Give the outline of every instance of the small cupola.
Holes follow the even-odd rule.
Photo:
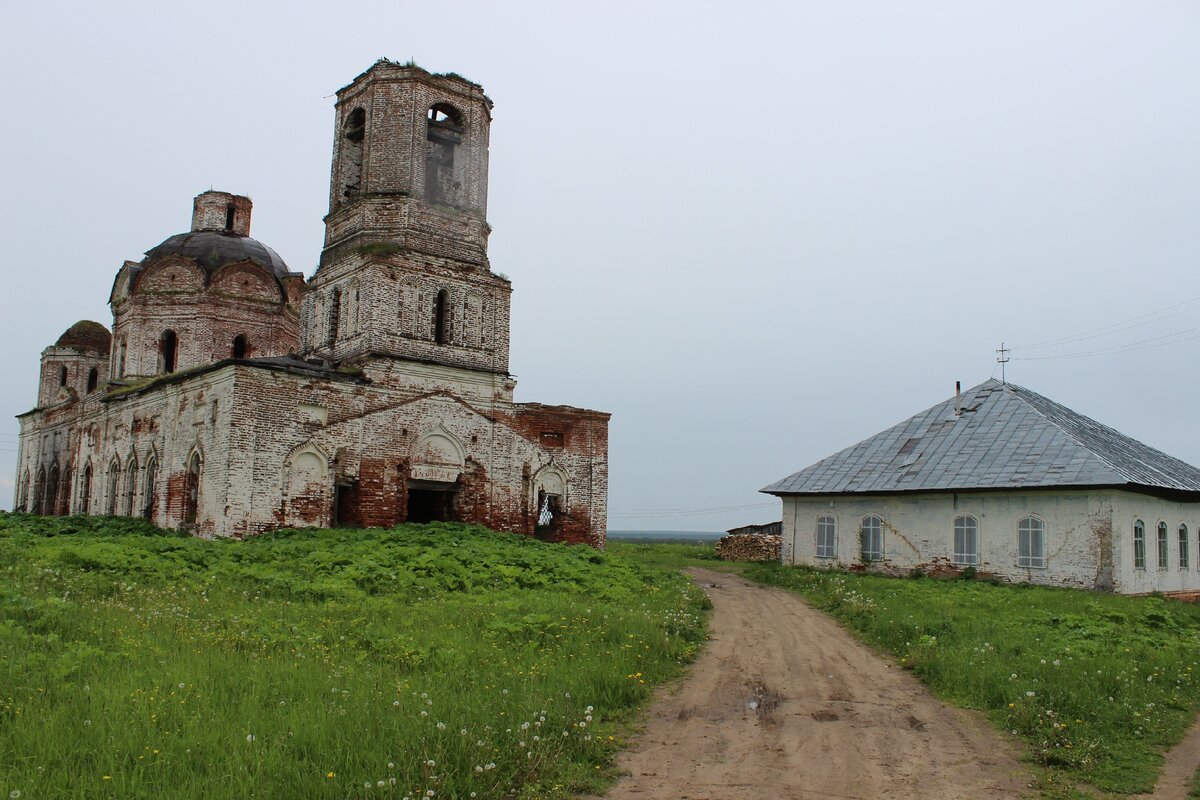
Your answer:
[[[217,231],[242,236],[249,236],[252,207],[252,202],[248,197],[210,190],[197,195],[194,200],[191,231]]]

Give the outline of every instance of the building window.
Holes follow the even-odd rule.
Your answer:
[[[833,516],[821,516],[817,518],[816,535],[816,558],[835,559],[837,554],[836,533],[836,524]]]
[[[98,383],[98,372],[97,368],[93,368],[89,371],[87,383],[87,392],[90,393],[96,390]]]
[[[440,102],[431,108],[428,114],[427,127],[425,187],[425,199],[431,202],[457,206],[461,199],[462,185],[456,170],[455,157],[457,148],[461,145],[463,137],[462,116],[454,107]]]
[[[863,562],[881,561],[884,557],[884,551],[882,533],[882,520],[877,516],[867,516],[862,519],[860,532],[861,554]]]
[[[91,513],[90,506],[91,492],[91,488],[93,477],[93,471],[90,463],[85,466],[82,484],[80,488],[79,512],[86,515]]]
[[[1136,520],[1134,524],[1133,538],[1134,554],[1134,568],[1141,570],[1146,569],[1145,532],[1144,523],[1140,520]]]
[[[166,330],[162,335],[160,342],[160,372],[167,374],[173,373],[176,369],[178,337],[173,330]]]
[[[331,346],[335,344],[338,338],[341,309],[341,289],[334,289],[332,293],[329,306],[328,329],[328,345]]]
[[[449,292],[444,289],[437,293],[434,310],[434,339],[436,344],[446,344],[449,340]]]
[[[355,198],[361,191],[363,167],[363,143],[365,139],[366,115],[365,110],[360,107],[352,110],[343,125],[343,136],[341,170],[341,181],[342,185],[340,203],[346,203]]]
[[[247,353],[247,339],[245,335],[239,335],[234,338],[232,345],[232,357],[235,359],[242,359],[246,357]]]
[[[1040,519],[1033,517],[1027,517],[1020,520],[1018,526],[1019,538],[1018,567],[1045,568],[1044,547],[1044,524]]]
[[[148,461],[144,476],[143,500],[142,504],[143,508],[142,515],[145,519],[153,521],[156,505],[157,460],[152,454]]]
[[[196,524],[198,516],[199,493],[201,476],[201,462],[199,453],[193,453],[189,461],[185,487],[183,523],[189,526]]]
[[[1168,551],[1168,531],[1166,522],[1160,522],[1157,527],[1157,555],[1158,569],[1163,570],[1168,569],[1169,562]]]
[[[118,461],[114,460],[110,466],[108,478],[109,482],[105,506],[105,514],[110,515],[116,515],[118,508],[118,502],[119,486],[121,474],[121,468]]]
[[[1179,570],[1185,570],[1189,569],[1189,549],[1188,530],[1186,524],[1180,524],[1178,530],[1179,564]]]
[[[955,517],[954,523],[953,563],[960,565],[975,565],[979,564],[978,547],[978,523],[976,518],[969,515]]]
[[[62,366],[60,369],[59,380],[59,387],[65,387],[67,383],[68,375],[68,370],[66,366]]]
[[[137,465],[136,460],[131,458],[126,467],[124,507],[121,512],[123,516],[131,517],[134,515],[137,480]]]

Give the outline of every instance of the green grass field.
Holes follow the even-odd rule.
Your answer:
[[[0,514],[0,797],[48,798],[449,797],[459,798],[560,797],[602,785],[630,711],[645,701],[652,686],[676,675],[702,642],[704,596],[680,575],[582,547],[564,547],[462,525],[403,526],[391,531],[288,531],[241,541],[208,541],[167,534],[136,522],[105,518],[40,518]]]

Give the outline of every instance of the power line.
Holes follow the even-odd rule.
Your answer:
[[[1200,334],[1167,341],[1160,341],[1177,335],[1196,331],[1200,328],[1191,328],[1172,333],[1128,343],[1090,351],[1044,356],[1015,356],[1012,360],[1049,360],[1072,359],[1113,355],[1173,345],[1200,339]]]
[[[1116,334],[1138,327],[1179,316],[1192,309],[1185,308],[1200,302],[1200,297],[1195,297],[1185,301],[1111,324],[1027,345],[1015,346],[1009,349],[1016,350],[1024,350],[1039,349],[1074,343]]]

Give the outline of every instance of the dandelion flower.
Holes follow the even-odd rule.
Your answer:
[[[253,742],[257,739],[255,735],[251,733],[252,734],[247,734],[246,739],[247,742]]]
[[[430,759],[425,762],[427,767],[432,767],[436,766],[436,762],[432,759]]]
[[[383,780],[378,780],[376,785],[380,788],[383,788],[386,784],[387,783]]]
[[[364,788],[369,789],[370,789],[372,785],[370,781],[366,781],[365,783],[364,781]]]
[[[16,800],[22,796],[20,790],[12,790],[9,794],[9,798],[12,800]]]
[[[387,765],[388,769],[394,769],[394,762],[388,762]]]

